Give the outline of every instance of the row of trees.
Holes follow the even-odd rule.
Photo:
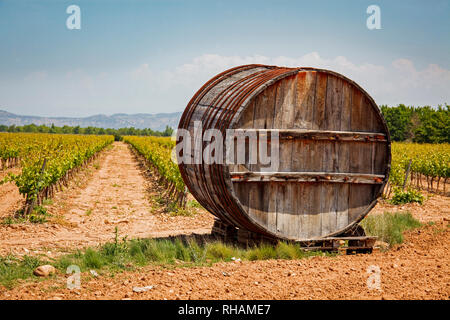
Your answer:
[[[446,104],[445,107],[432,108],[428,106],[420,107],[408,107],[401,104],[396,107],[381,106],[381,111],[386,121],[393,141],[407,141],[421,143],[450,143],[450,106]]]
[[[0,125],[0,132],[14,132],[37,133],[46,133],[69,134],[85,134],[106,135],[123,136],[127,135],[138,136],[172,136],[173,129],[167,125],[165,131],[155,131],[149,128],[143,129],[137,129],[133,127],[128,128],[112,129],[108,129],[92,127],[81,128],[80,126],[74,126],[76,127],[68,126],[58,127],[52,124],[51,126],[42,125],[38,126],[34,124],[29,124],[31,125],[17,126],[13,125],[9,126],[4,125]]]
[[[409,107],[401,104],[396,107],[381,106],[381,111],[386,121],[393,141],[410,141],[420,143],[450,143],[450,106],[446,104],[445,107],[440,106],[433,108],[428,106],[420,107]],[[19,132],[42,133],[79,134],[113,135],[117,137],[128,135],[129,136],[171,136],[173,129],[167,126],[164,131],[155,131],[149,128],[143,129],[130,128],[112,129],[107,129],[92,127],[81,128],[80,126],[73,127],[69,126],[58,127],[54,125],[51,126],[30,124],[31,125],[18,126],[12,125],[10,126],[0,125],[0,132]]]

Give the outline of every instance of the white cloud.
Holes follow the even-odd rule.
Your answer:
[[[369,63],[356,64],[350,61],[346,57],[340,56],[330,59],[323,58],[316,51],[297,58],[282,56],[272,58],[259,55],[243,57],[239,56],[223,56],[215,54],[206,54],[195,58],[192,62],[178,67],[170,72],[173,86],[183,83],[190,87],[197,83],[197,88],[208,79],[216,74],[234,66],[253,63],[293,67],[314,67],[332,70],[340,73],[355,81],[374,97],[378,104],[384,104],[395,105],[401,103],[412,105],[430,105],[435,106],[446,102],[450,104],[450,71],[432,63],[422,70],[418,70],[412,61],[407,59],[397,59],[387,66]]]
[[[270,57],[260,55],[246,56],[226,56],[215,54],[204,54],[187,63],[161,71],[151,69],[150,64],[142,64],[125,71],[113,71],[94,73],[82,70],[73,70],[62,75],[58,75],[42,71],[31,73],[15,82],[0,78],[0,94],[2,98],[0,105],[18,113],[55,115],[90,115],[98,113],[110,114],[120,112],[132,113],[141,112],[152,113],[182,111],[191,97],[205,82],[218,73],[235,66],[254,63],[295,67],[314,67],[328,69],[341,73],[360,84],[375,100],[379,104],[395,105],[402,103],[409,105],[436,105],[450,102],[450,71],[433,63],[419,70],[410,59],[398,59],[387,65],[366,62],[357,65],[341,55],[331,59],[323,58],[317,51],[298,57],[288,57],[284,56]],[[24,106],[16,111],[8,106]]]

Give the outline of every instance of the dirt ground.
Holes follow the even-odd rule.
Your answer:
[[[66,288],[67,275],[59,274],[54,278],[39,282],[24,281],[11,290],[0,290],[0,299],[450,299],[449,223],[450,217],[450,198],[429,193],[425,205],[411,204],[396,207],[382,200],[370,214],[379,214],[384,212],[409,211],[422,222],[436,222],[433,226],[428,225],[406,233],[404,243],[386,252],[377,251],[368,255],[340,255],[336,257],[317,257],[294,261],[277,260],[221,263],[208,267],[184,268],[166,268],[150,266],[131,272],[118,273],[112,277],[104,273],[95,278],[87,274],[83,275],[81,289],[71,290]],[[11,253],[18,255],[31,254],[44,254],[51,258],[74,248],[96,245],[113,239],[117,225],[120,237],[143,238],[192,233],[209,233],[213,222],[212,215],[202,210],[193,217],[172,216],[156,203],[155,198],[161,191],[154,177],[147,176],[126,144],[116,142],[111,149],[104,151],[97,161],[79,175],[67,190],[58,193],[47,207],[48,212],[53,216],[49,222],[42,224],[25,223],[0,226],[0,255]],[[22,199],[12,184],[0,185],[0,217],[8,216],[20,207]],[[367,285],[369,267],[380,269],[380,289],[369,289]],[[133,287],[154,286],[149,291],[138,293],[134,292]]]
[[[426,198],[426,199],[423,205],[416,203],[410,203],[402,205],[393,205],[384,200],[380,200],[377,204],[369,214],[380,214],[384,212],[393,212],[391,213],[409,211],[414,217],[423,223],[440,221],[444,219],[450,219],[450,198],[445,196],[439,195],[432,193],[427,193],[426,191],[422,191]]]
[[[19,209],[23,206],[24,200],[20,195],[18,189],[14,183],[9,182],[0,186],[0,218],[4,217]],[[21,171],[16,168],[8,169],[0,172],[0,181],[4,179],[9,173],[17,174]]]
[[[448,245],[450,240],[448,222],[441,222],[434,225],[407,232],[405,243],[387,252],[376,252],[372,254],[342,255],[335,257],[316,257],[300,260],[269,260],[265,261],[220,263],[211,267],[166,269],[152,266],[141,269],[137,272],[127,272],[116,274],[113,278],[103,274],[96,278],[86,276],[82,278],[80,289],[70,290],[66,288],[66,275],[60,275],[55,279],[43,282],[25,283],[9,291],[0,292],[0,299],[196,299],[390,299],[450,299],[450,266]],[[372,274],[367,271],[371,269],[379,268],[379,286],[368,287],[367,283]],[[149,291],[137,293],[133,288],[140,287],[153,286]]]
[[[53,257],[71,249],[92,246],[112,240],[115,236],[115,230],[117,226],[120,237],[137,238],[162,237],[184,233],[207,233],[211,231],[213,216],[204,210],[200,210],[195,216],[173,216],[163,212],[163,208],[156,203],[155,198],[161,191],[154,177],[147,178],[134,155],[125,143],[116,142],[110,150],[104,151],[97,161],[77,177],[68,190],[57,193],[50,205],[45,206],[52,217],[49,222],[41,224],[24,223],[20,224],[0,225],[0,255],[11,253],[18,255],[29,254],[43,254]],[[19,208],[23,200],[13,184],[0,186],[0,217],[11,215]]]

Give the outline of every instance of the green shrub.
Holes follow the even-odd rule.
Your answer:
[[[13,216],[9,216],[2,219],[0,223],[7,225],[24,223],[28,221],[32,223],[44,223],[48,221],[47,218],[51,217],[51,216],[47,211],[45,207],[40,206],[36,206],[33,210],[32,213],[27,216],[24,215],[24,209],[21,209],[16,212]]]
[[[47,222],[47,218],[51,216],[44,207],[40,206],[36,206],[33,210],[33,212],[29,215],[28,220],[32,223],[43,223]]]
[[[391,203],[397,205],[416,202],[416,203],[423,204],[424,198],[424,197],[420,192],[413,189],[410,189],[406,191],[402,191],[399,187],[394,190],[394,194],[390,202]]]

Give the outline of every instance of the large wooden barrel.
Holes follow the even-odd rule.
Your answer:
[[[228,128],[247,133],[256,132],[261,137],[277,133],[279,137],[279,165],[276,171],[267,170],[262,163],[249,162],[252,147],[248,140],[245,146],[245,162],[240,164],[212,163],[181,163],[186,150],[178,151],[180,173],[190,191],[200,204],[225,223],[267,236],[292,240],[306,240],[341,235],[356,225],[376,203],[388,178],[390,166],[390,138],[386,124],[374,100],[358,85],[340,74],[326,70],[310,68],[290,68],[260,65],[245,65],[228,70],[209,80],[191,99],[180,120],[179,127],[193,136],[189,157],[193,159],[195,152],[204,152],[210,143],[204,142],[196,147],[194,142],[199,133],[206,133],[208,129],[219,129],[226,137]],[[186,138],[178,134],[177,141],[179,147]]]

